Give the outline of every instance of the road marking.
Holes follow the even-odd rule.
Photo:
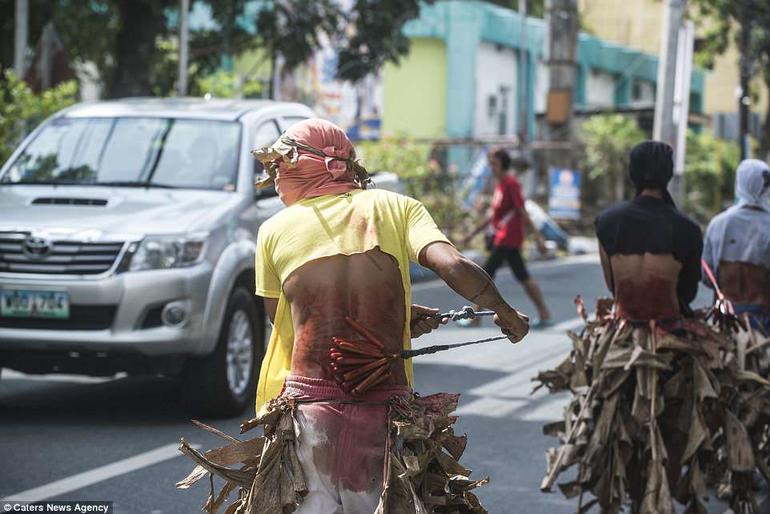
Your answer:
[[[31,374],[27,374],[6,368],[2,368],[2,381],[9,380],[44,381],[55,381],[77,383],[102,383],[112,381],[116,379],[123,378],[128,375],[125,373],[119,373],[111,377],[95,377],[75,375],[65,374],[47,374],[41,375]]]
[[[45,500],[78,490],[103,481],[147,467],[182,455],[178,449],[178,443],[172,443],[141,454],[62,479],[31,489],[7,496],[0,501],[25,501],[32,502]],[[200,448],[197,444],[193,448]]]
[[[540,398],[541,401],[532,408],[527,410],[520,416],[516,416],[516,419],[526,421],[549,422],[558,421],[564,418],[564,410],[570,398],[569,394],[546,394],[548,395]]]
[[[524,406],[527,402],[523,400],[519,400],[501,399],[489,397],[482,397],[474,400],[456,409],[455,414],[459,416],[476,415],[495,418],[502,418],[507,416],[519,408]]]
[[[598,263],[600,262],[599,255],[598,253],[591,253],[587,254],[570,256],[548,260],[536,261],[528,264],[528,267],[535,270],[548,269],[565,265],[575,264]]]
[[[573,330],[583,325],[583,321],[579,316],[553,326],[544,331],[531,332],[537,340],[539,352],[524,356],[516,361],[515,366],[500,370],[499,359],[494,368],[505,372],[504,376],[475,386],[466,393],[476,398],[457,409],[458,415],[472,415],[497,418],[508,418],[531,422],[554,421],[562,418],[564,408],[570,396],[563,394],[547,394],[541,391],[532,396],[534,384],[532,380],[535,374],[535,369],[549,368],[555,366],[569,351],[567,336],[557,336],[567,330]],[[540,334],[544,339],[537,338]]]
[[[563,332],[572,331],[576,330],[580,328],[584,325],[584,320],[580,317],[576,317],[558,323],[552,326],[547,328],[546,331],[555,332]],[[593,314],[589,315],[589,320],[593,315]]]

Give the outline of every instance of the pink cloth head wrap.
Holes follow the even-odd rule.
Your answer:
[[[286,205],[290,205],[304,198],[332,194],[341,194],[360,187],[354,180],[354,173],[347,161],[356,157],[354,147],[342,129],[330,122],[322,119],[308,119],[294,125],[281,136],[322,151],[325,156],[318,155],[297,147],[298,154],[295,163],[282,161],[275,177],[275,184],[280,198]]]

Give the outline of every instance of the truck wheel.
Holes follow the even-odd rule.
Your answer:
[[[193,359],[187,363],[183,374],[185,393],[188,405],[195,414],[214,417],[232,417],[242,414],[247,406],[252,406],[262,357],[264,334],[264,319],[260,315],[251,294],[244,287],[236,287],[230,295],[223,320],[215,351],[209,356]]]

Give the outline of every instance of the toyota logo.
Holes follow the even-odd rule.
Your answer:
[[[35,236],[29,236],[24,240],[22,247],[23,252],[29,257],[38,259],[46,257],[51,252],[52,246],[51,241],[43,237]]]

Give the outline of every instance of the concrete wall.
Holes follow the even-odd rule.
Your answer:
[[[707,74],[705,108],[708,113],[737,112],[738,104],[736,93],[739,83],[739,71],[740,53],[730,37],[731,44],[723,55],[717,57],[713,69]],[[757,79],[752,82],[752,90],[759,93],[758,100],[752,107],[752,111],[764,116],[768,100],[768,93],[763,81]]]
[[[535,137],[535,112],[544,112],[548,86],[548,75],[543,53],[548,30],[544,20],[532,18],[522,19],[515,11],[483,2],[444,0],[421,7],[420,17],[405,24],[404,32],[413,42],[412,50],[399,67],[387,65],[385,70],[383,127],[385,133],[403,132],[416,137],[437,137],[463,138],[496,135],[500,132],[499,108],[505,103],[506,119],[504,130],[507,134],[518,133],[520,114],[527,113],[530,139]],[[612,43],[582,31],[578,37],[577,61],[578,81],[574,100],[579,108],[594,104],[610,107],[627,107],[652,104],[653,85],[656,79],[657,59],[652,55]],[[698,112],[702,105],[703,73],[697,69],[693,74],[691,109]],[[510,83],[511,103],[502,102],[500,87],[507,88]],[[521,109],[525,95],[531,100],[525,111]],[[495,102],[490,113],[489,98],[495,96]],[[526,25],[528,37],[523,38],[522,23]],[[590,77],[592,70],[603,75]],[[626,8],[614,10],[619,16]],[[502,94],[508,98],[508,90]]]
[[[416,38],[411,41],[410,53],[401,59],[399,66],[389,63],[385,65],[383,73],[383,99],[382,130],[384,135],[408,134],[412,137],[443,137],[446,131],[446,48],[441,40],[430,38]]]
[[[657,55],[660,50],[661,33],[663,25],[664,3],[659,0],[578,0],[578,6],[581,18],[589,30],[601,38]],[[721,113],[737,113],[736,91],[739,84],[739,54],[734,42],[734,37],[730,36],[728,49],[724,54],[716,58],[714,68],[705,74],[705,95],[703,99],[703,112],[712,116]],[[755,80],[752,85],[753,90],[760,92],[759,99],[752,107],[752,112],[764,117],[768,100],[768,93],[761,81]]]
[[[517,55],[513,49],[487,43],[483,43],[478,46],[476,62],[476,95],[474,125],[474,136],[479,137],[494,135],[511,134],[515,133],[515,125],[516,101],[518,93],[516,85]]]
[[[599,37],[655,55],[659,53],[664,3],[658,0],[578,0],[578,8],[582,21],[588,30]]]
[[[549,86],[549,70],[547,65],[541,60],[537,65],[534,106],[535,105],[535,113],[544,113],[546,109],[547,94]]]

